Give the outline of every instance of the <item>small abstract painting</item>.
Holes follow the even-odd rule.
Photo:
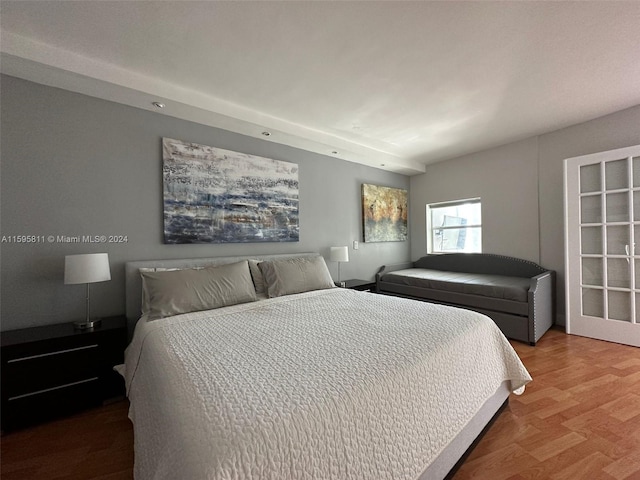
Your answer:
[[[292,242],[299,241],[299,209],[298,168],[297,164],[167,138],[163,138],[164,231],[164,242],[168,244],[209,243]]]
[[[407,200],[407,190],[367,184],[362,184],[363,219],[364,242],[375,242],[406,241],[408,233],[407,224],[408,215]]]

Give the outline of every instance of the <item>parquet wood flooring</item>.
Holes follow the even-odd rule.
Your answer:
[[[512,343],[534,379],[522,396],[511,396],[510,403],[455,475],[453,479],[520,480],[546,479],[557,480],[640,480],[640,349],[565,334],[559,330],[550,330],[534,348],[516,341]],[[127,416],[128,402],[123,401],[68,418],[5,435],[1,440],[1,480],[132,480],[133,450],[133,432]]]
[[[511,395],[509,406],[497,420],[459,470],[453,479],[530,480],[538,479],[567,480],[607,480],[640,479],[640,349],[566,334],[554,328],[545,334],[536,347],[516,342],[511,342],[534,379],[522,396]]]

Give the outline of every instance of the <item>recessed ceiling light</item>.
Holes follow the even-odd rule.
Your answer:
[[[265,137],[271,136],[271,133],[268,131],[264,131],[263,130],[262,135],[267,136]]]
[[[164,104],[160,102],[152,102],[152,106],[153,105],[156,107],[161,109],[165,107],[165,104]]]

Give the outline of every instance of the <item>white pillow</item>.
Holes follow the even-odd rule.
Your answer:
[[[335,287],[323,257],[318,255],[309,257],[298,257],[294,258],[262,262],[258,265],[263,275],[268,295],[271,298],[289,294],[300,293],[313,290],[326,289]]]
[[[149,319],[156,319],[189,312],[213,309],[257,300],[247,260],[236,263],[202,268],[193,268],[177,270],[169,270],[149,272],[141,271],[143,287],[148,305],[148,309],[142,313],[147,314]]]

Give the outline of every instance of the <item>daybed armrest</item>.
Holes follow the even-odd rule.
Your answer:
[[[539,339],[554,323],[555,271],[547,271],[531,278],[531,284],[528,295],[529,311],[529,336],[530,344],[534,345]]]
[[[394,271],[411,268],[413,267],[413,262],[409,261],[408,262],[386,265],[381,266],[379,270],[375,273],[376,283],[380,282],[379,281],[381,276],[387,273]]]

